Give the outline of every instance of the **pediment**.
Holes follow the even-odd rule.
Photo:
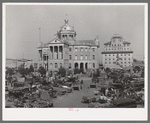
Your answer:
[[[59,43],[63,44],[63,42],[57,39],[54,39],[48,43],[51,44],[55,44],[53,43],[58,44],[56,43],[61,44]]]

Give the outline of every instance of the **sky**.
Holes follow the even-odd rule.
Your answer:
[[[77,34],[76,39],[79,40],[91,40],[95,39],[98,34],[99,36],[100,47],[99,52],[99,60],[102,61],[102,55],[101,53],[104,49],[104,43],[109,42],[111,38],[114,34],[119,34],[123,36],[124,40],[131,43],[131,48],[134,52],[132,57],[143,61],[144,53],[144,5],[117,5],[112,6],[96,5],[41,5],[7,5],[6,8],[6,58],[21,59],[21,58],[32,59],[36,62],[38,59],[38,54],[37,47],[39,43],[39,28],[41,28],[41,41],[44,43],[48,42],[55,38],[54,34],[55,34],[59,31],[61,26],[64,25],[64,21],[66,18],[66,13],[69,21],[69,25],[73,26]]]

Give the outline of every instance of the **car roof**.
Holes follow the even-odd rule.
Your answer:
[[[122,99],[114,100],[111,102],[114,104],[118,104],[116,105],[120,104],[123,104],[131,102],[131,103],[134,102],[134,103],[137,102],[133,99],[127,98],[126,99]]]

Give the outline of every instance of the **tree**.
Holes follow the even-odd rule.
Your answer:
[[[59,70],[59,75],[60,73],[62,77],[65,77],[66,75],[66,69],[62,67],[60,67]]]
[[[18,68],[18,72],[23,76],[27,74],[27,72],[24,66],[24,64],[21,64]]]
[[[79,73],[78,70],[79,72],[78,68],[75,68],[74,70],[74,74],[78,74]]]
[[[12,68],[7,68],[6,73],[7,76],[8,74],[11,75],[13,74],[13,72]]]
[[[105,71],[107,74],[111,71],[110,68],[107,67],[105,70]]]
[[[144,67],[142,70],[141,77],[144,77]]]
[[[31,63],[29,70],[30,73],[35,71],[34,70],[34,69],[32,64]]]
[[[98,78],[100,75],[100,70],[98,68],[96,73],[97,75]]]
[[[46,71],[44,67],[40,66],[38,70],[38,71],[42,76],[46,74]]]
[[[137,70],[139,72],[141,70],[139,66],[135,66],[134,69],[135,73]]]

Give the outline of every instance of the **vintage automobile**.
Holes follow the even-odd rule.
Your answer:
[[[72,86],[73,90],[77,90],[80,91],[81,87],[80,85],[73,85],[73,88]]]
[[[90,86],[90,88],[97,88],[97,84],[95,83],[91,83]]]
[[[9,89],[8,91],[7,100],[9,101],[13,101],[15,99],[21,99],[19,98],[23,97],[24,93],[29,89],[26,87],[19,87],[21,88],[17,88]]]
[[[27,98],[28,99],[25,99],[23,103],[24,103],[24,108],[44,108],[53,107],[53,100],[50,96],[48,91],[40,91],[40,93],[39,97],[32,96]]]
[[[120,99],[111,101],[111,107],[116,108],[136,108],[137,106],[136,100],[135,99],[125,98],[124,99]]]
[[[81,103],[90,103],[91,101],[91,97],[83,96],[82,99]]]
[[[123,84],[121,83],[112,83],[109,85],[116,89],[123,88]]]

